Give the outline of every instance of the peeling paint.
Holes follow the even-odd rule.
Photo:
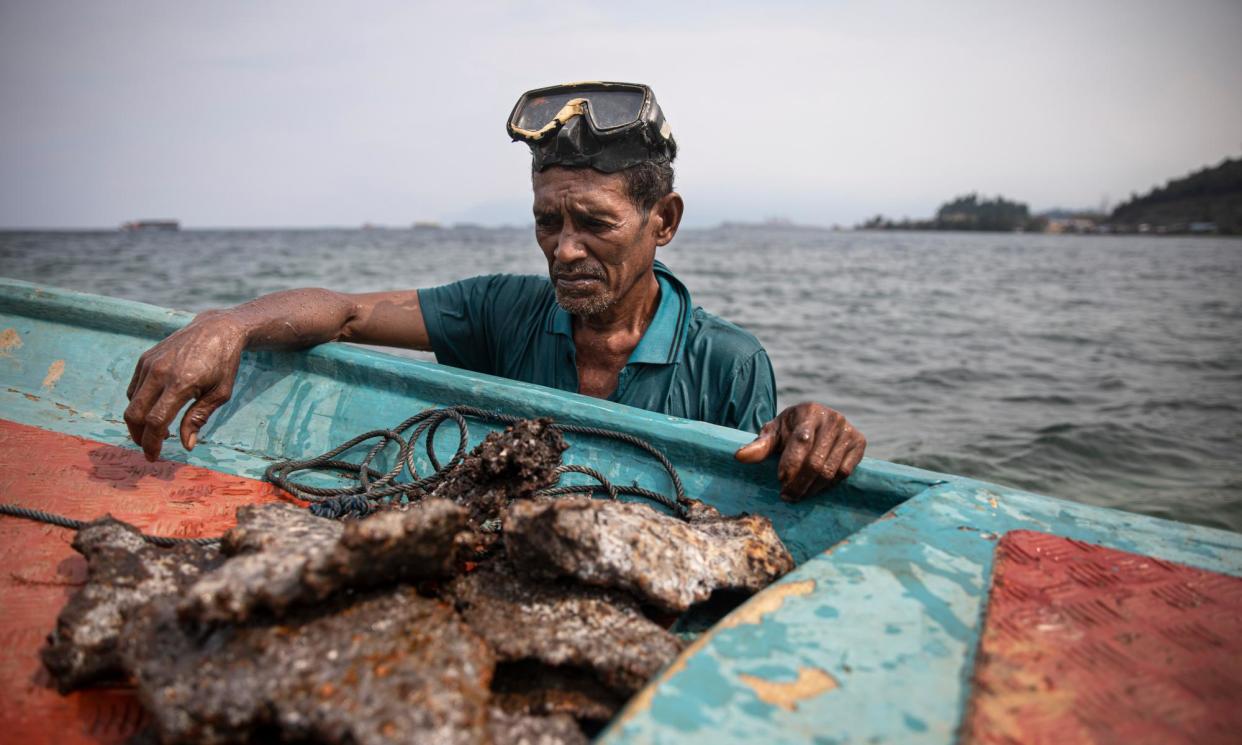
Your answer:
[[[740,673],[738,677],[753,690],[758,698],[765,703],[790,711],[796,710],[799,702],[832,690],[839,686],[838,680],[821,668],[804,666],[799,669],[797,678],[792,681],[780,682],[770,681],[758,676]]]
[[[13,328],[7,328],[0,332],[0,356],[6,356],[16,349],[22,347],[23,343],[20,334]]]
[[[693,642],[601,735],[601,742],[735,742],[798,743],[810,740],[941,745],[952,743],[967,701],[997,536],[1014,529],[1041,530],[1242,577],[1242,536],[1042,497],[993,485],[866,459],[843,489],[793,505],[778,500],[773,469],[745,469],[733,460],[733,451],[751,438],[743,434],[569,394],[344,345],[325,345],[308,353],[249,352],[238,374],[238,396],[214,416],[210,440],[189,453],[169,447],[168,459],[252,477],[260,477],[274,455],[309,458],[362,431],[391,425],[393,413],[463,402],[515,413],[537,413],[641,434],[666,453],[680,470],[688,494],[700,496],[726,514],[755,513],[769,515],[800,564],[793,576],[759,594]],[[52,392],[41,388],[38,372],[51,358],[20,351],[1,361],[4,418],[133,449],[121,415],[125,402],[121,385],[140,352],[190,319],[185,314],[0,279],[0,298],[17,310],[0,314],[0,336],[8,326],[75,365],[75,374],[61,377]],[[664,471],[627,451],[607,450],[588,438],[573,443],[571,463],[611,462],[608,476],[628,480],[631,470],[651,489],[667,489]],[[814,698],[794,698],[794,711],[764,700],[742,674],[794,687],[803,667],[835,675],[836,689]],[[457,438],[441,436],[441,457],[446,460]],[[875,520],[898,504],[891,518]]]
[[[806,596],[814,591],[816,584],[813,579],[776,584],[764,590],[727,616],[710,629],[702,634],[683,650],[679,655],[655,680],[651,681],[635,696],[618,716],[616,722],[621,723],[648,710],[659,686],[682,671],[691,657],[710,642],[719,631],[743,625],[760,624],[765,616],[780,609],[789,596]]]
[[[50,390],[55,386],[62,376],[65,370],[65,361],[61,359],[52,362],[42,383],[42,388]]]
[[[789,596],[804,596],[814,591],[816,582],[811,579],[778,584],[768,588],[756,596],[720,621],[708,634],[721,630],[747,624],[759,624],[765,616],[778,610]]]

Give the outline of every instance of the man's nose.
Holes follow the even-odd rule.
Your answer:
[[[580,233],[567,225],[559,235],[554,257],[559,264],[571,264],[586,257],[588,253]]]

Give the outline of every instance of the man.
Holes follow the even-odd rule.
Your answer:
[[[536,238],[548,262],[551,282],[540,277],[486,276],[429,289],[347,295],[317,288],[275,293],[229,310],[205,312],[140,357],[131,383],[125,419],[135,443],[154,461],[179,409],[193,399],[180,425],[181,442],[190,450],[208,417],[230,397],[243,349],[302,348],[329,341],[347,341],[434,351],[438,362],[603,398],[664,413],[760,432],[756,440],[738,450],[737,459],[753,464],[780,453],[779,477],[784,499],[797,500],[849,475],[862,457],[866,440],[839,413],[815,403],[798,404],[775,416],[775,380],[766,353],[752,335],[692,305],[688,291],[654,255],[676,235],[685,206],[672,185],[676,144],[649,87],[629,84],[588,83],[533,90],[521,96],[507,123],[510,135],[531,145]]]

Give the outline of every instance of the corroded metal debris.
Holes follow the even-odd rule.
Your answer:
[[[507,712],[534,715],[568,714],[577,720],[602,724],[611,719],[620,709],[625,697],[603,686],[589,671],[570,667],[551,667],[532,660],[498,664],[492,683],[493,702]]]
[[[217,566],[222,559],[217,548],[186,543],[172,548],[161,548],[146,542],[136,528],[108,516],[79,529],[71,546],[88,561],[87,583],[63,608],[41,654],[42,660],[63,693],[97,682],[123,677],[124,671],[117,649],[118,641],[127,618],[157,598],[174,596],[196,580],[200,574]]]
[[[352,589],[451,575],[461,549],[470,542],[466,510],[446,500],[434,499],[419,503],[406,510],[384,511],[364,520],[344,523],[319,517],[285,502],[239,508],[237,525],[224,536],[223,548],[232,558],[193,585],[180,603],[180,611],[185,618],[203,621],[245,621],[261,609],[280,615],[295,605],[321,601],[344,587]]]
[[[792,560],[765,517],[726,518],[702,502],[690,505],[688,522],[669,517],[643,504],[537,496],[555,482],[565,442],[549,420],[528,420],[489,435],[422,499],[350,522],[332,521],[287,504],[242,507],[220,550],[186,544],[173,549],[152,547],[131,527],[107,518],[82,530],[73,544],[88,560],[89,582],[64,609],[43,660],[64,691],[91,681],[133,679],[154,723],[153,738],[165,743],[260,741],[576,744],[616,714],[622,704],[680,652],[683,643],[644,612],[681,612],[721,590],[754,592],[791,569]]]
[[[710,510],[696,510],[690,523],[664,515],[643,504],[597,500],[586,497],[570,497],[558,500],[531,500],[513,503],[504,517],[504,538],[507,551],[514,564],[540,577],[569,577],[589,585],[622,589],[664,610],[679,612],[708,599],[714,590],[758,591],[793,568],[793,560],[766,517],[752,515],[724,518]]]
[[[514,500],[530,498],[537,490],[552,485],[556,480],[555,470],[562,464],[562,453],[568,447],[559,431],[553,427],[548,419],[523,420],[501,431],[489,433],[484,440],[437,484],[431,496],[451,500],[469,508],[472,527],[479,529],[499,517],[502,509]]]
[[[535,581],[522,577],[498,560],[454,581],[447,590],[465,621],[487,641],[502,661],[533,659],[552,666],[570,666],[589,669],[610,688],[629,696],[678,654],[682,646],[678,639],[643,615],[635,599],[618,592],[568,584]]]
[[[572,717],[562,714],[545,717],[512,713],[494,706],[490,711],[488,731],[494,745],[586,745],[588,740]]]
[[[165,743],[223,743],[258,739],[328,743],[476,743],[486,739],[493,657],[486,644],[443,602],[419,596],[413,588],[403,587],[354,600],[342,598],[315,609],[296,609],[278,625],[254,624],[218,626],[203,637],[184,627],[170,603],[151,604],[137,616],[121,653],[137,680],[140,698],[154,719]]]

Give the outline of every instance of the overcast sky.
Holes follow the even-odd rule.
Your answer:
[[[927,216],[946,199],[973,190],[1019,199],[1038,209],[1114,202],[1199,167],[1242,154],[1242,3],[1238,0],[1024,2],[887,1],[698,3],[448,2],[144,2],[0,0],[0,227],[108,227],[138,217],[179,217],[187,227],[407,225],[417,219],[523,224],[529,221],[528,156],[525,146],[508,142],[502,125],[515,99],[526,88],[579,79],[638,81],[652,85],[679,141],[678,189],[686,197],[688,225],[782,217],[809,224],[853,224],[872,214]]]

